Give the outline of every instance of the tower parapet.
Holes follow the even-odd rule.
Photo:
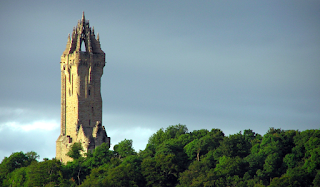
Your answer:
[[[71,37],[69,33],[66,48],[62,55],[60,64],[61,68],[61,131],[56,143],[56,158],[64,162],[73,160],[65,154],[69,151],[69,147],[75,142],[81,142],[85,152],[91,150],[105,142],[110,145],[110,139],[107,135],[105,129],[102,125],[102,112],[101,83],[101,78],[105,64],[105,54],[101,49],[99,38],[99,36],[96,37],[94,33],[94,28],[91,28],[83,13],[82,18],[74,28]],[[82,48],[84,44],[85,49]]]

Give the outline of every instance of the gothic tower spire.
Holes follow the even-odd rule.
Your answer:
[[[73,30],[72,34],[68,36],[66,48],[62,55],[60,64],[61,68],[61,131],[56,143],[56,158],[64,162],[71,161],[72,159],[66,155],[71,145],[75,142],[81,142],[85,152],[91,150],[105,142],[110,145],[110,139],[107,135],[104,126],[102,126],[102,101],[100,88],[101,86],[101,78],[105,64],[105,53],[101,50],[99,38],[95,38],[94,32],[89,25],[89,21],[85,19],[84,12],[83,12],[81,21],[79,20],[77,25]],[[84,44],[85,50],[81,49]]]

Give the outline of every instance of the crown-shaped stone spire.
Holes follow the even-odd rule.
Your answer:
[[[76,51],[81,51],[81,45],[83,41],[85,46],[85,52],[97,54],[95,53],[104,53],[101,49],[100,44],[99,37],[95,38],[94,29],[91,29],[90,25],[89,24],[89,20],[87,20],[86,21],[84,12],[83,11],[81,20],[79,20],[77,25],[73,30],[71,37],[71,39],[68,38],[66,49],[63,54],[71,54],[75,52]]]

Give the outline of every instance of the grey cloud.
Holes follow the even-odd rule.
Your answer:
[[[41,158],[54,158],[55,156],[54,150],[56,137],[55,137],[59,132],[58,128],[52,131],[40,130],[29,131],[27,132],[19,130],[15,130],[7,126],[1,128],[0,133],[1,134],[0,139],[1,144],[0,149],[0,160],[2,160],[4,156],[8,157],[12,154],[10,153],[23,151],[24,152],[34,151],[39,154]]]

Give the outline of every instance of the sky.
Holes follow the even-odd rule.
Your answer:
[[[182,124],[186,125],[189,131],[216,128],[220,129],[227,135],[250,129],[262,135],[266,133],[270,127],[297,130],[320,129],[320,1],[271,0],[265,1],[185,1],[154,0],[138,1],[28,1],[0,1],[0,53],[1,57],[0,80],[0,160],[14,152],[36,151],[43,158],[55,158],[55,142],[60,132],[60,58],[66,46],[68,36],[81,18],[84,10],[86,18],[100,36],[101,49],[106,53],[106,64],[101,81],[101,88],[103,103],[103,123],[113,146],[124,139],[132,139],[135,151],[144,150],[150,136],[161,128],[166,128],[171,125]]]

